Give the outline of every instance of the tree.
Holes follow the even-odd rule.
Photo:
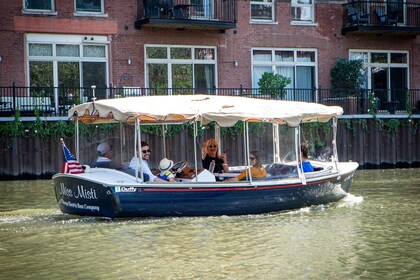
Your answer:
[[[363,83],[364,74],[363,69],[363,60],[348,60],[341,58],[337,60],[336,65],[332,68],[330,73],[332,89],[334,89],[333,93],[335,97],[340,97],[355,96],[360,90],[361,86]]]
[[[258,85],[260,89],[262,94],[266,94],[272,96],[270,97],[276,98],[280,97],[280,99],[284,99],[284,98],[286,94],[285,87],[291,83],[291,78],[282,76],[282,75],[271,72],[264,72],[262,76],[258,82]]]

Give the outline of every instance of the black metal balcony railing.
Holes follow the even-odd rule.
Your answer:
[[[94,91],[90,88],[50,87],[18,87],[14,85],[10,87],[0,87],[0,117],[27,116],[66,117],[69,109],[75,105],[92,100],[94,93],[96,99],[121,98],[136,96],[167,95],[204,94],[231,96],[241,96],[265,99],[279,99],[295,101],[316,102],[323,104],[343,107],[345,115],[368,114],[374,112],[378,114],[393,114],[397,113],[410,114],[420,114],[420,90],[411,89],[389,90],[385,89],[361,90],[356,94],[346,89],[341,90],[333,89],[295,89],[273,90],[263,90],[255,88],[216,88],[208,89],[180,88],[149,88],[127,87],[97,87]]]
[[[143,2],[139,1],[139,15],[138,19],[135,23],[135,27],[139,29],[145,26],[172,28],[181,28],[216,29],[223,30],[236,27],[236,13],[237,1],[233,0],[194,1],[186,0],[144,0]]]
[[[349,32],[355,32],[364,33],[368,32],[385,33],[393,33],[413,35],[420,34],[420,3],[381,1],[352,1],[343,5],[343,24],[342,33],[343,35]]]

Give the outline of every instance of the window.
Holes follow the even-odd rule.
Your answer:
[[[195,93],[210,93],[216,88],[216,47],[210,47],[173,46],[145,46],[146,80],[146,86],[152,89],[164,89],[168,88],[172,89],[172,94],[179,93],[183,93],[182,89],[186,89],[194,88]]]
[[[310,49],[252,49],[252,78],[253,88],[258,88],[258,83],[264,72],[273,72],[289,78],[291,79],[291,83],[285,89],[293,89],[295,90],[288,90],[286,96],[286,100],[296,100],[312,102],[317,100],[313,93],[313,88],[317,87],[316,78],[317,54],[316,50]]]
[[[36,12],[53,12],[55,9],[53,0],[24,0],[23,5],[25,11]]]
[[[292,0],[291,3],[291,15],[292,21],[296,22],[305,23],[313,23],[314,21],[314,0]]]
[[[52,88],[44,95],[52,97],[60,98],[70,92],[80,94],[79,87],[90,89],[93,84],[97,86],[96,96],[99,98],[105,98],[105,91],[103,88],[108,84],[107,61],[108,54],[107,36],[88,37],[93,39],[97,44],[93,45],[84,42],[84,36],[70,35],[65,36],[57,35],[35,34],[27,34],[28,50],[28,78],[30,87],[37,87]],[[58,91],[53,89],[58,87]]]
[[[274,21],[274,0],[253,0],[251,1],[250,2],[250,15],[251,21],[272,22]]]
[[[104,5],[103,0],[75,0],[75,7],[76,13],[101,14],[105,13],[104,12]]]
[[[371,50],[367,51],[351,50],[349,54],[349,60],[362,60],[364,63],[364,74],[366,83],[362,87],[366,89],[372,89],[380,101],[382,106],[386,106],[384,102],[397,102],[399,107],[403,108],[405,105],[405,96],[409,83],[409,69],[408,52],[404,52]]]
[[[190,0],[190,4],[195,8],[191,9],[192,11],[192,16],[196,18],[201,18],[205,19],[214,18],[214,0]]]

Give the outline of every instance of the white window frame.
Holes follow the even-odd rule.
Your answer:
[[[109,43],[107,36],[90,36],[68,35],[37,34],[29,33],[26,36],[26,57],[27,85],[30,85],[30,79],[29,75],[30,71],[30,61],[36,61],[53,62],[53,86],[58,88],[58,73],[57,68],[58,62],[101,62],[105,62],[106,76],[106,84],[109,84]],[[29,56],[29,44],[48,44],[53,46],[52,56]],[[56,51],[56,45],[79,45],[79,56],[75,57],[57,56]],[[83,46],[102,45],[105,47],[105,57],[83,57]],[[55,96],[56,100],[55,101],[56,106],[58,106],[58,96],[56,92]],[[82,78],[82,67],[79,67],[79,74]]]
[[[48,9],[31,9],[27,8],[27,4],[28,0],[23,0],[22,3],[23,10],[22,8],[22,13],[27,14],[40,14],[53,15],[57,15],[57,13],[55,9],[55,2],[54,0],[50,0],[51,4],[51,9],[47,10]]]
[[[399,50],[381,50],[349,49],[349,60],[358,59],[357,57],[352,58],[352,54],[359,53],[363,53],[364,60],[363,58],[364,68],[366,76],[367,82],[365,86],[368,90],[372,88],[372,78],[371,71],[373,67],[383,67],[389,69],[394,67],[397,68],[407,68],[407,89],[410,85],[410,70],[409,51]],[[371,53],[387,53],[387,63],[375,63],[371,62]],[[407,58],[407,63],[391,63],[391,57],[390,59],[392,53],[406,54]],[[388,71],[388,89],[389,89],[391,80],[390,71]]]
[[[172,71],[172,65],[177,64],[187,64],[191,63],[192,65],[197,64],[207,64],[214,65],[215,72],[214,75],[214,82],[216,89],[218,86],[218,75],[217,46],[210,46],[188,45],[168,45],[144,44],[144,66],[145,72],[144,79],[145,77],[144,83],[146,88],[149,88],[149,82],[148,64],[164,64],[168,65],[168,88],[173,88],[172,77],[171,73]],[[147,58],[147,47],[152,47],[167,48],[167,53],[169,57],[170,53],[170,48],[192,48],[192,59],[173,59],[169,58],[163,59],[155,59]],[[214,49],[214,59],[208,60],[195,59],[194,54],[195,48],[209,48]],[[195,74],[193,70],[193,83],[195,83]]]
[[[78,0],[74,0],[74,16],[102,16],[106,17],[109,15],[105,14],[104,0],[101,0],[101,10],[100,12],[82,11],[78,11],[77,8],[76,1]]]
[[[275,0],[269,0],[257,1],[253,0],[255,1],[250,1],[250,22],[253,23],[274,23],[275,21]],[[271,5],[271,19],[266,19],[252,18],[253,5],[254,6],[258,6],[260,5]]]
[[[253,77],[254,73],[253,70],[254,66],[262,66],[271,67],[272,72],[276,74],[276,67],[293,67],[295,68],[299,66],[311,66],[315,67],[315,75],[314,79],[315,79],[314,83],[316,88],[318,87],[318,50],[311,48],[251,48],[251,56],[252,78],[252,84],[253,88],[258,88],[258,81],[254,81]],[[275,51],[293,51],[294,55],[293,62],[285,61],[275,61]],[[297,53],[301,51],[308,52],[314,52],[315,62],[304,62],[298,61]],[[261,51],[271,51],[271,61],[254,61],[254,51]],[[293,88],[295,88],[295,85],[289,85]],[[293,74],[296,75],[296,72]],[[295,81],[296,79],[292,79]]]
[[[291,0],[291,20],[292,24],[299,25],[311,25],[315,23],[315,0]],[[293,18],[292,15],[298,13],[297,10],[300,10],[300,18]],[[294,14],[293,10],[295,10]]]

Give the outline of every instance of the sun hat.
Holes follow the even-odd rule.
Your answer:
[[[174,162],[173,161],[166,158],[164,158],[160,161],[159,166],[159,170],[161,170],[163,172],[168,170],[172,168],[174,164]]]
[[[110,151],[110,149],[111,149],[109,144],[105,142],[102,143],[97,146],[97,151],[98,155],[102,156],[106,154],[106,153]]]

